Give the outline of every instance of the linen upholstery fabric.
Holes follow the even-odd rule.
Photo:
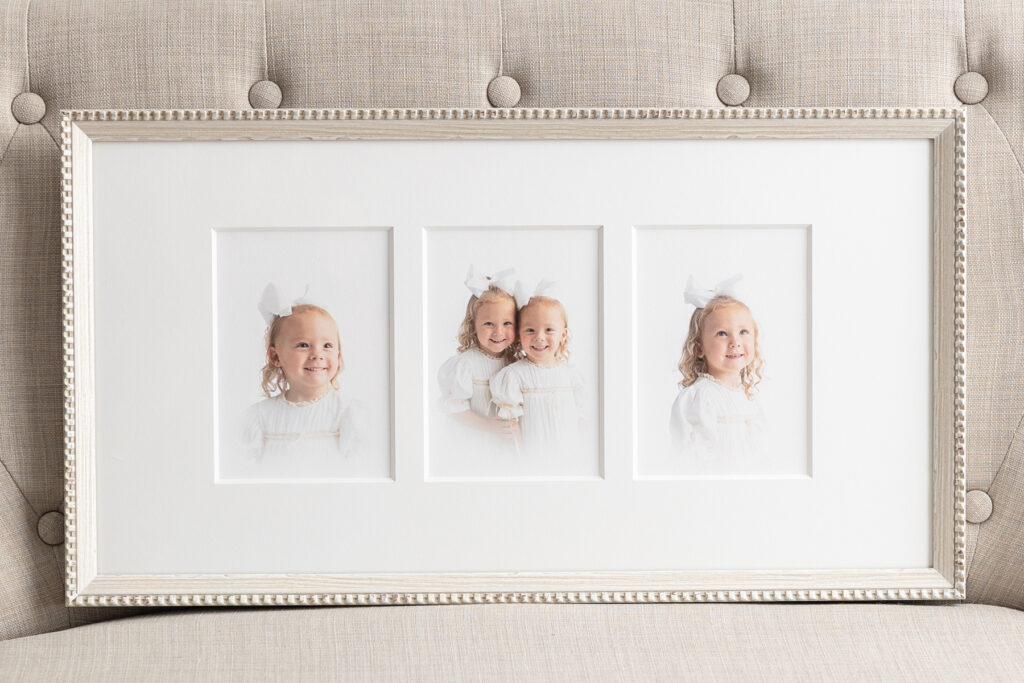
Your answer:
[[[26,13],[29,0],[7,0],[0,4],[0,44],[2,51],[0,61],[0,103],[0,160],[18,125],[13,115],[4,111],[19,94],[27,90],[28,82],[28,56],[25,49],[26,41]]]
[[[335,107],[366,108],[391,107],[487,107],[486,84],[497,74],[500,58],[500,26],[497,0],[402,0],[398,1],[358,0],[333,3],[328,10],[320,0],[266,0],[268,78],[280,85],[283,92],[282,108]]]
[[[0,384],[0,640],[131,614],[126,610],[69,609],[63,606],[63,546],[47,546],[36,531],[40,515],[61,508],[63,485],[59,152],[56,143],[61,108],[248,108],[250,88],[265,79],[281,87],[283,107],[488,107],[487,86],[503,74],[521,85],[520,107],[721,107],[715,87],[726,74],[740,74],[751,86],[744,107],[895,106],[959,106],[953,83],[966,70],[985,76],[989,94],[968,110],[968,488],[988,492],[994,508],[988,521],[967,526],[968,599],[1024,609],[1024,441],[1020,427],[1024,406],[1024,216],[1024,5],[1016,0],[969,0],[965,3],[902,1],[822,4],[811,0],[634,0],[539,2],[523,0],[379,0],[202,2],[198,0],[107,0],[99,2],[0,0],[0,334],[3,380]],[[473,615],[544,620],[572,633],[576,607],[505,606],[456,616],[472,626]],[[172,638],[178,625],[234,613],[198,613],[104,625],[99,633],[135,633],[150,627]],[[971,627],[1001,640],[998,629],[1020,616],[967,606],[950,629]],[[743,613],[693,606],[606,607],[599,623],[615,631],[615,615],[678,610],[680,618]],[[11,107],[17,95],[30,92],[41,96],[47,113],[38,124],[19,124]],[[891,607],[894,623],[912,620],[922,641],[932,608]],[[324,610],[303,624],[368,620],[362,610]],[[798,618],[835,623],[850,607],[793,607],[812,611]],[[807,643],[780,634],[774,643],[798,660]],[[427,618],[433,608],[394,611],[397,630],[404,619]],[[94,631],[75,629],[66,643],[86,642]],[[641,650],[657,640],[645,634],[633,635]],[[779,607],[753,612],[756,624]],[[864,647],[887,646],[884,627],[878,640]],[[256,610],[236,618],[258,624]]]
[[[60,110],[80,108],[249,108],[248,91],[251,85],[265,76],[263,3],[259,0],[233,0],[229,2],[205,2],[201,0],[108,0],[104,2],[67,2],[63,0],[32,0],[28,18],[28,49],[32,91],[42,96],[48,107],[42,125],[59,141]]]
[[[646,0],[642,2],[573,0],[561,2],[537,2],[533,0],[503,0],[503,72],[518,81],[523,92],[518,107],[721,107],[715,89],[720,78],[732,70],[732,13],[730,0],[689,2],[682,0]]]
[[[1016,0],[966,0],[966,40],[965,71],[975,71],[984,76],[988,86],[988,93],[982,103],[983,109],[976,114],[991,116],[1017,161],[1018,169],[1024,161],[1024,65],[1024,4]]]
[[[334,610],[191,611],[122,620],[0,643],[0,656],[12,681],[193,680],[319,680],[323,678],[372,681],[551,680],[569,681],[776,680],[794,681],[851,680],[1021,680],[1024,675],[1024,613],[985,605],[935,606],[909,605],[489,605],[412,608],[375,607]]]
[[[937,0],[897,0],[867,3],[824,3],[801,0],[777,0],[770,3],[736,2],[736,71],[749,79],[752,93],[744,106],[765,107],[849,106],[854,107],[899,106],[959,106],[952,85],[965,68],[962,4]]]

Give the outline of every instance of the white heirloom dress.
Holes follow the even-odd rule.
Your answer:
[[[567,451],[574,452],[581,444],[581,421],[585,413],[585,397],[583,377],[575,367],[564,362],[549,368],[539,366],[526,359],[521,359],[501,370],[490,382],[491,393],[500,418],[520,420],[523,451],[528,454],[556,456]]]
[[[447,359],[437,374],[441,390],[441,408],[443,412],[450,414],[471,410],[482,417],[494,417],[496,413],[491,401],[490,379],[507,364],[504,358],[496,358],[489,356],[477,348],[473,348]]]
[[[497,412],[491,400],[490,379],[508,363],[504,358],[493,358],[476,348],[457,354],[445,362],[438,373],[438,381],[441,389],[440,410],[451,417],[470,411],[481,417],[497,421]],[[445,444],[445,449],[460,454],[499,462],[515,454],[515,446],[511,438],[448,419],[441,429],[442,440]]]
[[[288,401],[283,394],[257,402],[247,410],[245,438],[249,454],[266,467],[266,472],[286,476],[316,475],[336,468],[339,460],[351,455],[360,446],[360,411],[357,405],[333,388],[320,398],[313,401],[298,403]]]
[[[742,473],[758,471],[763,465],[760,459],[764,428],[764,417],[759,401],[747,397],[742,387],[735,388],[724,385],[709,375],[702,375],[691,386],[682,388],[672,406],[670,427],[673,443],[678,450],[692,458],[696,470],[716,474]]]

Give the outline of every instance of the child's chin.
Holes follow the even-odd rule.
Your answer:
[[[488,354],[495,355],[499,355],[503,353],[508,349],[508,345],[500,347],[486,346],[482,347]]]

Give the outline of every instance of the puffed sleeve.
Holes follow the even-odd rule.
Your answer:
[[[470,367],[461,354],[456,354],[443,364],[438,373],[438,380],[441,390],[440,406],[443,412],[453,414],[470,410],[470,400],[473,394],[473,377]]]
[[[515,368],[515,363],[504,368],[492,377],[490,381],[490,389],[492,397],[492,402],[496,407],[498,417],[502,419],[517,419],[523,415],[523,397],[521,385],[521,379]]]
[[[265,427],[264,426],[263,414],[260,408],[260,402],[252,405],[245,411],[243,419],[243,432],[242,437],[246,453],[250,457],[257,460],[262,460]]]
[[[715,440],[716,432],[716,417],[707,397],[697,384],[682,388],[673,404],[670,419],[670,427],[673,443],[678,449],[694,449],[701,450],[710,448]]]

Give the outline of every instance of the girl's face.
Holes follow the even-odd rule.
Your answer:
[[[520,311],[520,335],[522,347],[528,359],[538,365],[550,368],[558,363],[556,355],[559,347],[567,338],[567,330],[564,318],[557,306],[533,304],[526,307]]]
[[[283,321],[274,345],[268,351],[268,358],[272,364],[282,369],[290,387],[288,400],[304,401],[316,399],[324,395],[330,387],[330,383],[338,371],[341,359],[339,337],[337,327],[333,319],[315,311],[291,314]]]
[[[480,347],[487,353],[494,356],[501,355],[515,340],[515,319],[516,311],[514,302],[503,300],[482,303],[477,309],[474,321],[474,330]]]
[[[699,356],[705,359],[711,376],[721,380],[739,381],[739,372],[754,360],[754,350],[756,335],[754,321],[749,311],[744,306],[732,305],[716,309],[704,319],[701,337],[701,352]]]

